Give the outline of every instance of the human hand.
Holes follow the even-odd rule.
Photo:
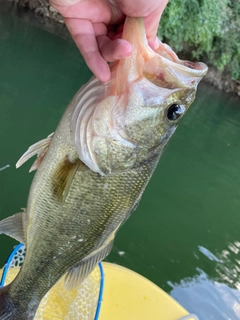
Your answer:
[[[136,17],[144,17],[147,38],[150,46],[154,49],[157,46],[156,35],[160,18],[168,0],[77,0],[50,0],[52,6],[56,8],[63,17],[66,25],[85,61],[90,69],[98,79],[104,82],[110,80],[110,70],[107,62],[112,62],[130,55],[132,51],[131,45],[125,40],[121,39],[121,37],[125,16]]]

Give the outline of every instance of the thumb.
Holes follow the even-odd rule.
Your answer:
[[[50,3],[53,7],[58,6],[71,6],[76,4],[82,1],[83,0],[50,0]]]

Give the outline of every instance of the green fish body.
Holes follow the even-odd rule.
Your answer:
[[[9,285],[0,290],[0,319],[22,320],[33,319],[41,299],[64,274],[67,288],[72,288],[82,282],[94,268],[98,262],[105,258],[111,250],[116,232],[136,208],[144,190],[151,177],[165,147],[176,128],[179,121],[194,100],[197,85],[208,69],[204,64],[181,61],[169,47],[159,42],[159,47],[154,52],[148,45],[145,34],[143,18],[126,18],[123,37],[133,45],[132,55],[128,58],[120,60],[111,66],[111,80],[104,84],[95,78],[91,79],[75,96],[63,116],[54,134],[30,147],[17,164],[17,168],[36,153],[38,156],[32,168],[37,170],[32,183],[28,199],[27,209],[0,222],[0,233],[5,233],[25,243],[27,250],[23,265],[15,280]]]

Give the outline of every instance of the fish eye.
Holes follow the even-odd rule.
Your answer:
[[[181,105],[175,104],[171,105],[168,109],[167,113],[167,117],[170,121],[174,121],[178,119],[184,112],[185,111],[185,107]]]

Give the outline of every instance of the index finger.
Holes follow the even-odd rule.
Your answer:
[[[104,82],[110,80],[110,70],[108,65],[100,53],[93,25],[89,20],[69,18],[65,18],[65,22],[68,29],[72,37],[83,57],[85,61],[89,68],[100,81]]]
[[[163,12],[168,2],[168,0],[163,0],[159,3],[161,4],[152,12],[144,18],[145,25],[147,38],[150,46],[154,49],[158,46],[158,42],[156,38],[157,33],[159,25],[160,20]]]

